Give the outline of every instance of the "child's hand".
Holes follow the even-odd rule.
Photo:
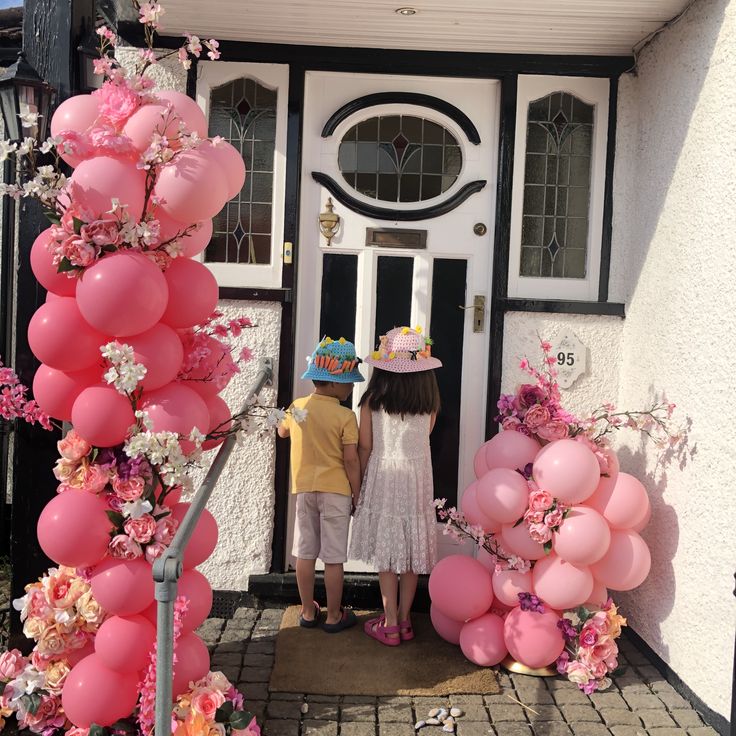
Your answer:
[[[351,515],[354,514],[357,508],[359,500],[359,494],[352,494],[352,504]]]

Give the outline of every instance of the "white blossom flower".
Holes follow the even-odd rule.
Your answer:
[[[575,626],[579,626],[581,624],[581,620],[575,611],[571,610],[567,611],[563,614],[563,618],[564,618],[570,621],[571,625]]]
[[[307,409],[302,409],[295,406],[291,411],[292,416],[295,422],[299,424],[303,422],[307,419],[308,413]]]
[[[20,700],[23,695],[28,695],[45,686],[45,674],[38,671],[34,666],[28,666],[13,680],[8,684],[8,692],[14,693],[9,700],[10,703],[15,703]]]
[[[137,519],[141,517],[145,514],[150,513],[153,509],[152,505],[149,501],[140,499],[124,503],[122,506],[122,515],[127,518]]]
[[[100,349],[101,354],[111,365],[103,377],[107,383],[113,385],[119,393],[127,395],[133,392],[146,375],[147,369],[143,364],[135,362],[135,356],[133,348],[129,345],[113,341],[104,345]]]
[[[27,137],[17,146],[17,153],[21,155],[25,155],[29,154],[35,147],[35,139],[31,137]]]
[[[8,159],[11,153],[15,153],[18,149],[18,145],[7,140],[0,140],[0,162],[3,162]]]
[[[286,412],[281,409],[272,409],[266,417],[266,422],[268,426],[272,428],[278,426],[283,420],[286,416]]]
[[[136,419],[140,420],[143,427],[147,430],[152,431],[153,429],[153,423],[149,416],[147,412],[143,410],[136,410],[135,415]]]
[[[32,111],[24,113],[19,113],[18,116],[20,118],[22,127],[25,128],[31,128],[37,125],[38,120],[41,116],[38,112]]]

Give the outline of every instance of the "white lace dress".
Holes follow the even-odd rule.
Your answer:
[[[404,417],[373,411],[372,416],[373,447],[362,483],[360,500],[354,516],[349,557],[371,564],[377,571],[408,572],[427,574],[431,571],[437,559],[436,520],[433,505],[433,481],[429,439],[430,415],[408,415]]]

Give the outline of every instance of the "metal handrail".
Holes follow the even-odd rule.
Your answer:
[[[169,547],[153,564],[153,576],[155,583],[155,597],[157,601],[157,636],[155,730],[156,736],[164,736],[171,733],[171,717],[173,696],[173,621],[174,605],[177,595],[178,581],[183,569],[183,558],[188,542],[236,443],[235,435],[231,435],[226,438],[200,486]],[[269,358],[262,358],[256,379],[249,389],[241,411],[245,412],[265,385],[272,385],[273,361]]]

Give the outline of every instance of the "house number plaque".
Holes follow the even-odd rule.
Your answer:
[[[567,331],[559,332],[552,342],[552,357],[556,358],[555,367],[558,372],[557,380],[560,387],[566,389],[570,388],[578,378],[587,372],[587,349],[574,333]]]

